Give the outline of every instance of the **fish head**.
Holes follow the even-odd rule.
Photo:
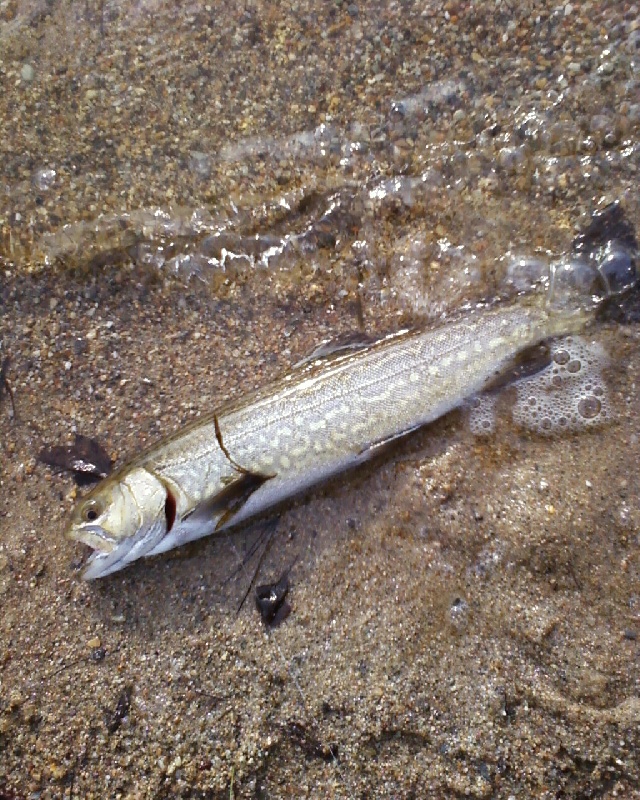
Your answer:
[[[142,468],[134,468],[123,472],[119,471],[106,478],[78,503],[73,513],[65,534],[68,539],[81,542],[94,550],[85,567],[82,577],[87,580],[105,576],[121,569],[127,564],[151,551],[166,534],[172,523],[171,515],[176,510],[171,505],[171,497],[164,483],[152,473]]]

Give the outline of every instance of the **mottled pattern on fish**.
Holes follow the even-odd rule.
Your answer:
[[[107,478],[78,504],[67,531],[69,538],[84,542],[95,550],[83,574],[86,579],[106,575],[143,556],[156,554],[233,525],[370,456],[377,447],[441,416],[503,375],[513,358],[547,339],[579,331],[593,318],[601,302],[628,291],[637,284],[637,242],[617,203],[602,210],[575,245],[575,254],[551,263],[548,297],[519,298],[512,304],[480,309],[430,330],[396,335],[358,350],[353,348],[305,363],[281,380],[200,419],[145,452]]]
[[[260,508],[261,502],[277,494],[288,495],[363,458],[375,446],[437,418],[483,388],[518,352],[552,336],[582,327],[584,319],[575,315],[564,318],[550,314],[543,307],[517,307],[487,310],[430,331],[396,336],[363,351],[314,363],[290,376],[253,398],[217,412],[218,438],[213,418],[205,419],[185,433],[153,451],[140,462],[188,494],[190,503],[197,504],[221,489],[225,480],[237,477],[241,469],[251,473],[270,477],[233,517],[234,523]]]
[[[550,337],[566,334],[582,328],[592,315],[582,311],[550,311],[538,297],[536,302],[478,310],[432,330],[394,335],[361,350],[320,358],[292,371],[284,379],[196,421],[131,461],[93,490],[77,509],[67,534],[97,549],[84,575],[89,578],[107,574],[142,556],[157,554],[242,521],[332,475],[365,460],[379,446],[441,416],[490,383],[518,353]]]

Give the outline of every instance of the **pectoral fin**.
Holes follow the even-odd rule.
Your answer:
[[[183,517],[183,521],[189,520],[189,524],[205,523],[212,520],[217,520],[215,527],[216,531],[229,524],[233,518],[240,510],[252,494],[264,484],[272,476],[253,473],[247,471],[238,474],[227,486],[212,497],[204,501],[189,514]]]

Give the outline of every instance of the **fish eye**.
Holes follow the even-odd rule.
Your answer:
[[[83,522],[90,523],[95,522],[104,511],[104,506],[99,500],[90,500],[83,508],[81,514]]]

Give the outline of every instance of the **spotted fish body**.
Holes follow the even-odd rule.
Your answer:
[[[508,366],[525,351],[550,338],[576,333],[592,321],[601,304],[638,286],[638,243],[620,205],[615,202],[593,216],[591,224],[573,243],[572,252],[549,265],[548,296],[518,297],[513,303],[478,309],[433,329],[391,336],[358,350],[344,349],[327,357],[311,359],[283,379],[199,419],[138,456],[105,479],[77,504],[66,535],[94,549],[82,575],[86,580],[107,575],[144,556],[155,555],[236,524],[369,457],[381,445],[443,415],[505,375]]]
[[[217,417],[223,443],[235,462],[252,473],[272,476],[245,502],[232,521],[237,522],[286,497],[308,487],[369,457],[379,446],[441,416],[493,381],[518,353],[550,337],[574,331],[585,324],[584,315],[560,318],[534,306],[483,312],[427,332],[395,335],[362,352],[311,364],[303,374],[293,374],[249,405],[242,403]]]
[[[492,382],[519,353],[549,338],[578,331],[592,318],[591,311],[552,309],[538,297],[535,301],[479,310],[431,330],[393,335],[365,348],[310,361],[276,383],[200,419],[139,456],[100,483],[76,508],[66,535],[96,549],[83,573],[86,579],[104,576],[143,556],[154,555],[234,525],[369,457],[377,447],[443,415]]]

